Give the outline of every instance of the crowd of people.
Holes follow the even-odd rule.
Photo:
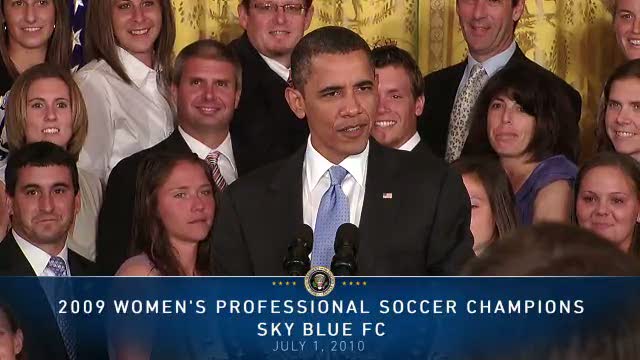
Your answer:
[[[358,275],[455,275],[471,260],[518,238],[508,235],[527,226],[546,222],[574,224],[632,257],[640,255],[637,226],[640,221],[640,57],[636,32],[640,14],[636,0],[620,0],[610,4],[617,41],[628,62],[613,70],[603,88],[596,126],[596,156],[581,163],[580,122],[582,104],[580,94],[568,83],[524,56],[513,35],[524,8],[524,0],[458,0],[455,5],[469,54],[463,62],[424,76],[410,53],[390,43],[373,47],[348,28],[329,26],[306,33],[314,13],[312,0],[241,0],[237,10],[244,35],[227,45],[211,39],[196,41],[172,57],[176,31],[170,0],[88,0],[84,56],[87,64],[72,74],[69,63],[72,47],[69,15],[66,0],[3,0],[0,11],[0,86],[4,115],[0,128],[0,275],[43,276],[104,275],[129,276],[284,275],[283,260],[300,224],[308,224],[314,232],[309,263],[330,268],[338,226],[348,222],[358,227]],[[22,332],[0,306],[0,323],[9,335],[16,354],[23,349]],[[63,342],[70,359],[76,352]],[[43,338],[53,347],[58,338]]]

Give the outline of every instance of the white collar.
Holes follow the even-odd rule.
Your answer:
[[[398,148],[398,150],[407,151],[411,151],[417,146],[421,139],[417,131],[415,134],[402,145]]]
[[[125,50],[120,47],[117,47],[117,53],[125,71],[125,72],[136,86],[139,88],[143,85],[147,78],[151,75],[155,80],[156,72],[154,69],[150,68],[134,56]]]
[[[289,80],[290,72],[290,68],[287,67],[283,65],[277,61],[266,56],[258,52],[259,54],[263,59],[271,70],[272,70],[286,82]]]
[[[192,152],[196,153],[200,159],[205,159],[208,154],[213,151],[218,151],[225,157],[229,160],[235,172],[238,170],[235,167],[235,161],[233,153],[233,148],[231,138],[228,131],[225,139],[216,149],[212,149],[190,135],[179,126],[178,125],[178,130]]]
[[[486,72],[489,78],[490,77],[506,65],[515,52],[516,48],[516,44],[515,39],[509,47],[502,52],[497,54],[481,63],[482,67]],[[467,70],[469,71],[474,65],[480,63],[476,60],[469,53],[468,58]]]
[[[19,247],[27,259],[31,266],[37,276],[40,276],[44,271],[51,258],[49,254],[18,235],[16,231],[12,229],[12,233]],[[70,271],[68,259],[68,251],[66,243],[65,243],[64,247],[57,256],[63,259],[67,267],[68,276],[70,275]]]
[[[306,173],[307,184],[310,189],[314,189],[320,180],[329,169],[335,165],[321,155],[313,146],[309,136],[305,153],[304,166]],[[369,150],[369,143],[368,141],[366,147],[361,153],[349,156],[342,161],[338,165],[346,169],[361,187],[364,187]]]

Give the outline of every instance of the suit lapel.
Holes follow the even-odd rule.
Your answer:
[[[19,247],[10,230],[9,233],[2,242],[2,251],[5,255],[4,260],[6,263],[1,267],[6,269],[5,275],[16,276],[36,276],[34,271],[23,252]]]
[[[307,147],[303,147],[285,162],[283,166],[274,178],[269,187],[278,201],[275,202],[276,208],[280,213],[276,216],[291,219],[291,224],[298,224],[302,223],[302,176],[304,156]]]
[[[370,151],[368,159],[365,194],[360,221],[360,247],[358,257],[360,272],[371,273],[374,269],[378,269],[381,264],[376,264],[376,259],[385,252],[392,238],[392,229],[397,208],[399,189],[394,181],[395,168],[392,162],[386,160],[382,147],[373,140],[370,140]]]
[[[303,147],[292,156],[284,162],[282,167],[274,177],[268,188],[268,196],[266,201],[270,202],[269,213],[264,214],[264,218],[277,236],[272,239],[272,243],[262,249],[266,253],[260,256],[266,259],[283,258],[289,243],[293,238],[299,226],[303,223],[302,192],[302,176],[305,147]],[[283,273],[283,269],[279,261],[274,269],[270,269],[270,273],[276,274]]]
[[[163,143],[164,146],[162,150],[179,153],[192,153],[192,151],[187,144],[180,133],[177,128],[173,132]]]

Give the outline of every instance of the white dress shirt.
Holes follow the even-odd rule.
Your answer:
[[[421,140],[421,139],[417,131],[415,134],[402,145],[398,148],[398,150],[407,151],[412,151],[418,144]]]
[[[289,78],[290,74],[290,68],[288,68],[277,61],[259,53],[259,54],[263,59],[271,70],[273,70],[273,71],[287,82]]]
[[[21,237],[12,229],[12,232],[17,244],[27,259],[31,266],[37,276],[56,276],[51,270],[46,268],[51,258],[49,254]],[[64,260],[66,267],[66,275],[70,276],[70,271],[68,259],[68,252],[66,244],[57,256]]]
[[[318,210],[322,197],[332,184],[328,170],[335,165],[325,158],[313,148],[309,137],[305,154],[303,166],[303,189],[302,193],[303,201],[303,221],[314,230]],[[344,159],[339,165],[346,169],[348,173],[342,183],[342,189],[348,199],[350,208],[350,222],[357,226],[359,226],[365,191],[367,168],[367,163],[369,151],[369,143],[366,147],[360,154],[352,155]]]
[[[199,158],[204,160],[211,151],[217,151],[221,154],[218,159],[218,166],[224,179],[227,184],[230,184],[238,178],[233,152],[233,148],[229,132],[225,139],[216,149],[212,149],[187,133],[179,125],[178,130],[189,147]]]
[[[132,81],[132,84],[128,84],[120,78],[104,60],[93,60],[77,72],[74,77],[81,91],[87,106],[89,124],[87,137],[79,159],[79,166],[93,173],[105,184],[111,171],[120,160],[135,153],[155,145],[169,136],[174,129],[172,109],[166,99],[161,95],[156,78],[157,72],[150,68],[126,51],[118,47],[118,54],[125,71]]]
[[[515,40],[514,40],[508,48],[502,52],[492,57],[481,63],[484,70],[486,71],[488,80],[491,77],[497,72],[504,67],[511,58],[515,52],[517,46]],[[471,70],[476,64],[480,63],[476,60],[469,54],[467,58],[467,64],[461,81],[458,88],[456,96],[458,95],[464,85],[465,85],[469,78]]]

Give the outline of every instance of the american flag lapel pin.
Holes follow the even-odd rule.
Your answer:
[[[393,195],[391,192],[385,192],[382,194],[382,198],[385,199],[392,199]]]

